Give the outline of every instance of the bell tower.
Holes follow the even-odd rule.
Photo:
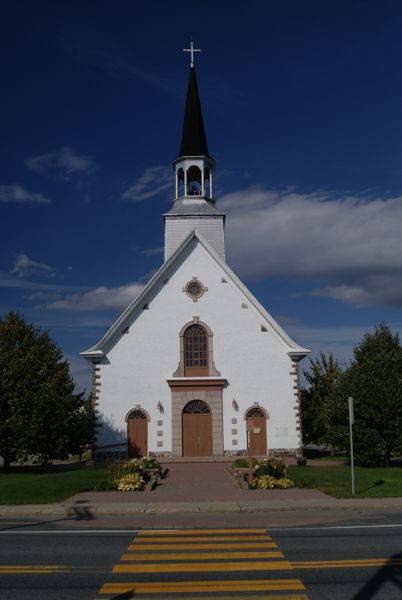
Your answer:
[[[173,162],[173,167],[175,178],[175,197],[173,207],[169,212],[164,214],[165,232],[165,262],[178,247],[192,230],[196,230],[200,232],[223,259],[225,259],[224,244],[224,225],[225,215],[216,209],[213,197],[213,173],[215,169],[215,160],[209,154],[203,119],[194,63],[194,52],[201,51],[194,48],[191,41],[191,48],[183,50],[191,52],[191,61],[180,150],[178,156]]]

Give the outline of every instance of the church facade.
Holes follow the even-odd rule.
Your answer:
[[[96,428],[96,451],[98,455],[181,457],[201,457],[245,454],[250,446],[253,455],[299,454],[302,445],[299,388],[299,363],[309,352],[289,337],[226,264],[224,238],[225,216],[216,206],[213,197],[213,177],[215,163],[208,150],[194,65],[191,63],[180,152],[173,164],[175,183],[175,198],[171,210],[164,215],[165,235],[165,256],[163,265],[97,344],[81,354],[93,364],[93,394]]]

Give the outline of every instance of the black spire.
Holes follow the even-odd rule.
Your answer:
[[[210,158],[208,150],[198,89],[195,68],[192,64],[190,71],[187,94],[184,119],[182,137],[179,157],[184,156],[204,156]]]

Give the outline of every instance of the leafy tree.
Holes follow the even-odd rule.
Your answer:
[[[8,472],[11,461],[34,455],[38,461],[45,463],[53,459],[65,459],[69,453],[79,453],[85,429],[85,415],[82,394],[74,394],[74,383],[69,373],[69,365],[63,358],[60,350],[50,338],[47,332],[43,332],[31,325],[26,323],[20,314],[11,312],[0,321],[0,453],[4,461],[4,470]]]
[[[359,346],[354,349],[354,357],[350,366],[345,373],[341,386],[345,405],[348,396],[353,396],[355,421],[354,430],[354,449],[357,462],[363,465],[375,465],[383,463],[389,463],[392,453],[402,448],[402,351],[398,334],[393,335],[388,327],[383,323],[375,328],[374,333],[367,333],[363,338]],[[348,444],[348,437],[345,433],[345,440]]]
[[[338,363],[331,354],[327,357],[322,351],[319,358],[310,360],[309,371],[303,371],[309,387],[301,390],[301,405],[303,429],[303,442],[330,445],[332,455],[339,440],[338,429],[334,426],[336,422],[338,398],[336,391],[342,371]]]

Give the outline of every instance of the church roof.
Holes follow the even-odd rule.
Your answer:
[[[199,95],[196,76],[195,67],[192,65],[190,69],[183,127],[180,151],[178,156],[201,156],[210,157],[209,155]]]
[[[218,264],[224,272],[226,277],[243,293],[247,300],[256,310],[263,320],[278,337],[286,348],[288,355],[297,360],[304,357],[311,352],[307,349],[298,345],[292,340],[246,287],[226,263],[217,253],[210,244],[195,228],[179,247],[154,275],[138,296],[134,299],[99,342],[89,349],[80,354],[86,358],[91,359],[102,358],[119,339],[127,327],[132,323],[158,292],[169,273],[175,271],[191,242],[196,239]]]
[[[177,200],[176,201],[173,206],[164,216],[175,216],[179,215],[186,216],[224,216],[224,213],[217,209],[213,201],[209,201],[201,197],[185,197]]]

